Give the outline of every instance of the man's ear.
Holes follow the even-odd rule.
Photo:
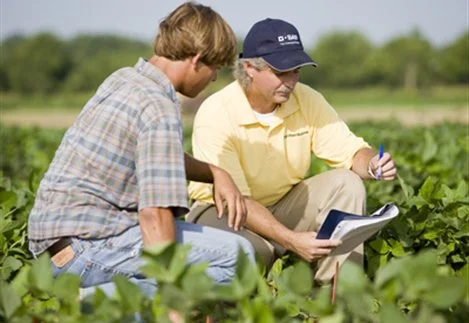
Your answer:
[[[192,65],[195,71],[198,71],[199,68],[201,63],[200,58],[201,54],[199,53],[194,56],[190,58],[191,65]]]
[[[252,78],[253,74],[254,73],[258,71],[256,67],[255,67],[248,61],[244,61],[243,63],[243,67],[247,75]]]

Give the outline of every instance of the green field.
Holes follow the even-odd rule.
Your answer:
[[[417,108],[432,105],[450,105],[456,107],[463,107],[468,105],[469,93],[467,86],[442,86],[413,91],[408,91],[401,89],[391,89],[382,87],[349,89],[317,89],[336,107],[342,108],[358,106],[363,107],[373,107],[379,105],[393,105],[406,108],[410,106]],[[62,93],[50,95],[23,95],[4,92],[0,93],[2,108],[3,112],[18,109],[61,109],[80,110],[94,92],[76,93]],[[199,102],[201,98],[205,97],[229,83],[229,79],[216,81],[194,101]]]
[[[202,321],[203,314],[211,314],[214,320],[236,322],[313,322],[318,318],[325,322],[462,322],[469,316],[469,135],[467,124],[443,124],[426,127],[403,128],[398,122],[362,122],[349,125],[355,133],[368,139],[373,146],[382,143],[394,157],[399,169],[398,180],[384,183],[372,182],[367,183],[369,213],[390,201],[397,202],[401,215],[366,243],[366,270],[345,264],[340,271],[336,302],[331,304],[331,286],[313,287],[310,267],[292,256],[278,260],[268,275],[241,260],[237,278],[231,285],[220,288],[212,286],[201,269],[184,267],[184,249],[171,246],[147,252],[151,264],[146,274],[157,279],[161,286],[159,295],[153,303],[144,298],[135,287],[122,278],[115,279],[120,289],[116,298],[109,299],[98,293],[78,303],[78,277],[64,275],[53,281],[47,257],[34,262],[27,250],[26,222],[38,185],[59,143],[64,130],[1,126],[4,140],[0,141],[0,229],[0,318],[13,322],[31,321],[33,317],[43,322],[86,322],[127,321],[136,312],[162,320],[170,307],[178,309],[190,321]],[[313,161],[309,174],[325,171],[327,167],[322,162]],[[190,127],[185,133],[185,149],[190,150]],[[227,307],[221,304],[233,304]]]

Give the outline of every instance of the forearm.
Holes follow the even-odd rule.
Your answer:
[[[213,172],[219,170],[216,166],[200,161],[196,159],[187,153],[185,153],[185,166],[186,176],[188,180],[206,183],[213,183]]]
[[[352,165],[352,171],[353,171],[359,175],[362,179],[369,179],[373,178],[369,175],[368,170],[368,166],[371,159],[373,157],[377,154],[376,153],[373,149],[367,148],[362,148],[354,155]]]
[[[252,231],[262,236],[278,243],[288,250],[292,250],[294,248],[291,244],[293,232],[278,221],[268,209],[259,203],[252,199],[246,199],[247,215],[246,225],[245,226]]]
[[[145,247],[158,243],[171,241],[175,241],[176,237],[176,230],[173,212],[167,208],[145,208],[139,212],[139,223],[142,234],[143,242]]]
[[[250,199],[246,203],[248,210],[247,223],[246,227],[262,236],[278,243],[286,249],[295,253],[307,261],[312,261],[326,256],[336,247],[341,244],[341,240],[330,240],[324,239],[320,240],[316,239],[316,232],[309,231],[303,232],[295,232],[286,227],[282,224],[273,216],[271,212],[260,204]]]

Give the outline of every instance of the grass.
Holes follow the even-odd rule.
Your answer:
[[[318,89],[328,100],[334,106],[348,107],[359,106],[363,107],[368,106],[372,107],[377,105],[398,106],[408,107],[411,106],[415,108],[432,106],[449,106],[460,107],[468,105],[469,95],[469,87],[462,85],[460,86],[437,86],[413,91],[409,91],[404,89],[392,89],[381,87],[372,87],[353,89]]]
[[[26,95],[15,93],[10,93],[2,92],[0,95],[1,111],[8,111],[20,109],[48,109],[80,110],[93,94],[93,92],[85,93],[59,93],[48,95],[42,95],[38,94],[30,95]]]
[[[414,91],[407,91],[403,89],[392,89],[381,87],[372,87],[352,89],[327,89],[317,88],[333,106],[338,108],[357,107],[393,106],[393,108],[416,108],[432,106],[438,106],[467,107],[469,99],[469,88],[463,84],[459,86],[437,86],[425,89]],[[39,109],[51,109],[80,110],[93,94],[93,92],[80,93],[60,93],[48,95],[23,95],[15,93],[8,93],[2,92],[0,95],[0,111]],[[190,101],[197,105],[201,99],[220,89],[232,80],[225,75],[212,83],[197,99]]]

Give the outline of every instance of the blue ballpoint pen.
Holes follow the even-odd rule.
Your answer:
[[[383,156],[384,152],[384,145],[382,144],[380,144],[379,149],[379,159],[380,161]],[[377,171],[377,179],[381,179],[382,173],[382,169],[380,165]]]

